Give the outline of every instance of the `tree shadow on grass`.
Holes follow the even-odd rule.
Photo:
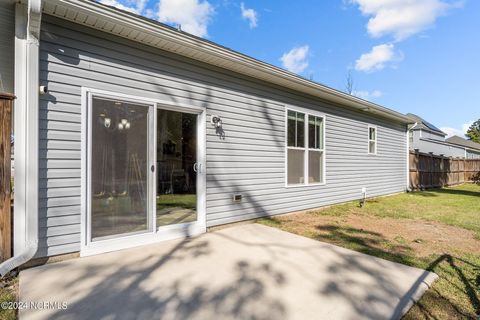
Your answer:
[[[316,240],[324,241],[351,249],[359,252],[378,257],[388,260],[412,266],[416,265],[413,261],[412,252],[412,248],[408,246],[400,244],[392,244],[379,233],[362,229],[347,227],[328,225],[323,225],[315,227],[320,232],[315,237]]]
[[[480,292],[479,278],[480,266],[467,260],[467,259],[447,254],[439,256],[429,263],[426,269],[436,273],[440,276],[439,282],[444,282],[429,290],[421,300],[405,315],[404,319],[418,319],[418,313],[422,314],[429,319],[441,319],[447,317],[451,318],[476,319],[480,316],[480,302],[479,298]],[[468,300],[467,309],[458,303],[459,296],[464,294]],[[440,290],[440,286],[449,287],[449,290]]]
[[[416,196],[431,197],[437,197],[443,194],[460,195],[465,196],[469,196],[478,197],[480,200],[480,191],[476,191],[464,190],[449,188],[430,188],[430,189],[422,191],[414,191],[409,194],[411,194]]]
[[[473,263],[465,258],[448,254],[438,255],[428,258],[419,258],[414,256],[413,249],[407,245],[393,244],[378,233],[357,228],[328,225],[318,225],[316,229],[315,239],[331,243],[370,255],[403,264],[416,267],[422,267],[429,271],[437,273],[443,283],[441,288],[435,287],[430,289],[405,317],[407,319],[416,319],[419,313],[427,319],[439,319],[443,316],[465,318],[474,318],[480,314],[480,265]],[[470,311],[461,307],[457,298],[458,294],[466,296]],[[457,293],[449,296],[444,291],[445,285]]]
[[[445,194],[459,195],[468,196],[478,197],[480,201],[480,191],[474,191],[464,190],[449,188],[443,188],[441,189],[435,190],[436,193]]]

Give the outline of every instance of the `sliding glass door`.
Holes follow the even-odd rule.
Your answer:
[[[134,98],[102,92],[97,93],[87,92],[88,125],[86,129],[87,142],[84,146],[86,153],[86,189],[85,240],[85,245],[82,249],[83,255],[109,251],[157,241],[205,232],[205,192],[206,176],[202,164],[205,158],[205,111],[201,109],[188,109],[184,107],[170,106],[162,107],[156,103],[144,103],[141,98]]]
[[[128,234],[145,232],[151,230],[152,225],[149,210],[149,119],[149,114],[154,110],[149,106],[123,101],[96,97],[92,97],[91,136],[91,235],[92,241],[120,236]]]

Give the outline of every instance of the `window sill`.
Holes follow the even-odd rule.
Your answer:
[[[285,188],[289,189],[292,188],[300,188],[304,187],[305,188],[307,187],[322,186],[326,185],[326,182],[319,182],[321,183],[317,183],[301,184],[293,184],[289,185],[287,184],[286,183]]]

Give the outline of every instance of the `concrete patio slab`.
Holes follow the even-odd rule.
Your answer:
[[[192,239],[171,241],[95,256],[70,260],[25,270],[20,273],[20,301],[59,303],[60,308],[28,309],[19,311],[20,319],[235,319],[399,319],[431,284],[438,277],[433,273],[380,259],[257,224],[245,224],[214,231]],[[68,304],[66,309],[61,308],[61,302]]]

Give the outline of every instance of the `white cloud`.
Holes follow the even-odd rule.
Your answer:
[[[157,18],[158,12],[156,10],[149,8],[144,11],[144,16],[150,19],[154,19],[155,21]]]
[[[362,90],[356,91],[356,90],[352,92],[352,95],[358,97],[362,99],[369,100],[373,100],[373,99],[381,97],[383,94],[380,90],[374,90],[370,92],[371,91]]]
[[[136,4],[136,8],[138,12],[142,13],[144,10],[146,6],[148,0],[134,0],[132,1]]]
[[[159,21],[165,23],[173,23],[180,24],[182,30],[200,37],[204,37],[208,36],[207,27],[215,11],[212,5],[208,1],[204,0],[159,0],[158,19]]]
[[[153,10],[150,9],[146,9],[146,5],[148,0],[99,0],[99,2],[103,4],[112,6],[122,10],[128,11],[139,15],[143,15],[149,17],[149,18],[153,18],[154,17],[149,16],[149,12]]]
[[[372,37],[380,37],[391,33],[398,42],[420,32],[433,25],[438,17],[443,15],[450,9],[454,7],[458,7],[462,5],[462,1],[448,2],[441,0],[350,0],[350,2],[358,5],[363,15],[370,16],[367,26],[367,30]]]
[[[395,53],[394,46],[393,44],[383,44],[374,46],[370,52],[362,54],[359,59],[356,60],[355,69],[358,71],[371,72],[383,69],[388,62],[397,62],[403,59],[402,55],[398,53]]]
[[[440,131],[441,130],[447,134],[447,137],[450,137],[456,135],[461,137],[464,138],[466,133],[469,128],[473,123],[473,121],[470,121],[470,122],[463,124],[462,124],[461,128],[444,127],[440,127]]]
[[[129,4],[124,4],[119,1],[115,0],[100,0],[99,2],[103,4],[115,7],[119,9],[127,11],[133,13],[137,14],[141,14],[141,12],[143,9],[143,7],[142,6],[141,9],[138,5],[132,6],[127,5]],[[143,3],[143,6],[145,5],[145,1],[138,1]]]
[[[240,5],[241,12],[242,16],[243,19],[248,20],[250,28],[254,28],[257,27],[258,17],[257,13],[254,9],[248,8],[246,8],[243,2]]]
[[[283,54],[280,59],[283,67],[289,71],[296,73],[300,73],[308,67],[308,63],[307,59],[309,52],[309,45],[305,45],[300,47],[296,47],[292,49],[288,52]]]

